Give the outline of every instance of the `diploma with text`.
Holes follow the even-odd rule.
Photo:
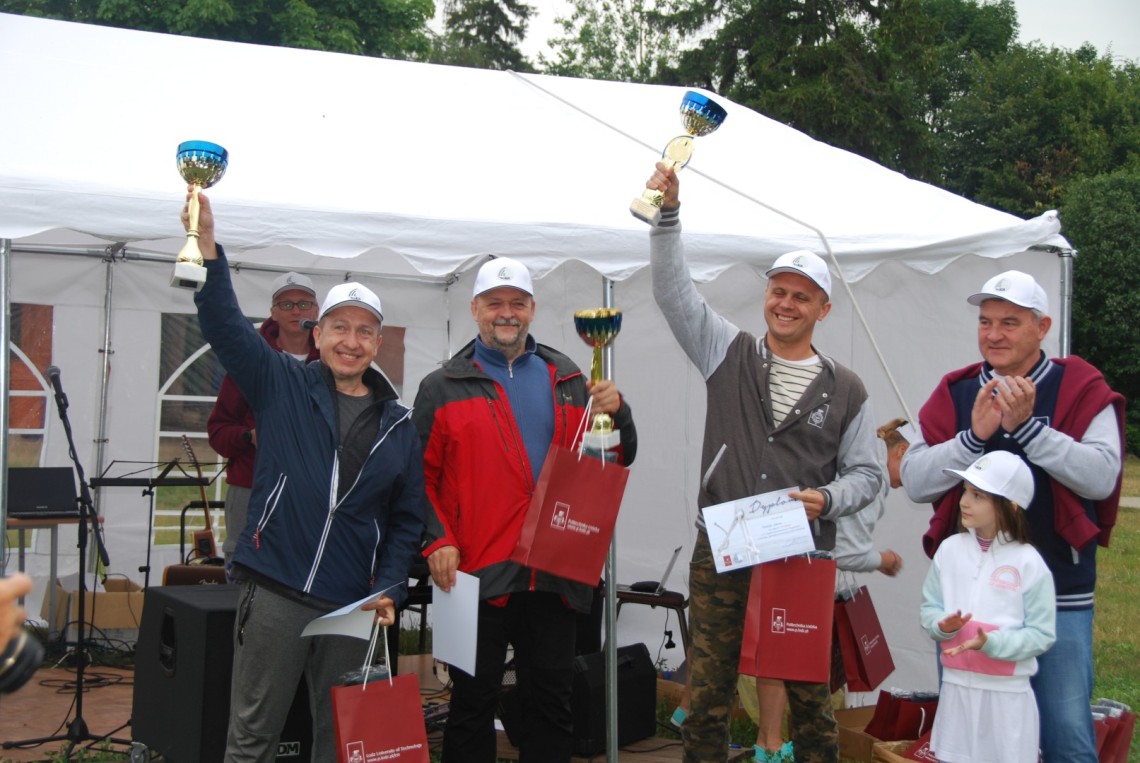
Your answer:
[[[789,493],[798,492],[799,487],[790,487],[706,507],[702,510],[717,572],[723,572],[747,567],[772,560],[809,552],[815,549],[804,506],[801,501],[789,497]]]

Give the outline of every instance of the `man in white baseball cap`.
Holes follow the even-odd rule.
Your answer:
[[[519,725],[521,759],[568,763],[573,747],[571,701],[577,613],[589,613],[594,598],[591,586],[534,570],[510,560],[550,446],[574,447],[589,399],[594,413],[610,413],[620,434],[617,459],[626,466],[634,460],[637,442],[631,410],[611,380],[591,384],[568,356],[535,341],[528,332],[536,307],[531,276],[524,264],[502,256],[484,263],[476,275],[470,311],[477,327],[477,337],[421,382],[412,415],[424,444],[424,477],[431,506],[427,514],[423,551],[436,586],[447,592],[455,584],[457,570],[479,577],[478,646],[474,675],[452,666],[453,691],[443,741],[443,760],[453,763],[493,763],[496,759],[494,713],[501,687],[508,644],[513,644],[519,687],[526,687]]]
[[[770,269],[762,307],[767,330],[762,337],[745,332],[714,311],[694,287],[684,260],[680,221],[679,183],[674,169],[660,162],[645,186],[664,193],[660,222],[648,232],[654,296],[677,341],[705,380],[708,404],[700,469],[699,508],[781,489],[803,503],[817,549],[834,550],[839,517],[854,515],[877,498],[886,479],[879,461],[874,419],[866,389],[855,373],[816,350],[812,343],[815,326],[829,314],[831,281],[826,262],[805,249],[780,255]],[[750,572],[717,574],[703,516],[698,512],[698,531],[690,567],[691,688],[690,712],[681,727],[686,760],[724,760],[724,744],[736,682]],[[761,724],[755,750],[758,761],[837,760],[838,732],[827,684],[757,679]],[[786,704],[792,712],[793,740],[784,742],[780,728]]]
[[[215,242],[212,208],[206,194],[200,194],[199,243],[210,279],[194,297],[202,333],[246,397],[257,418],[257,448],[248,521],[237,542],[232,564],[241,584],[235,634],[226,759],[235,761],[272,760],[300,679],[307,680],[314,707],[312,761],[334,763],[338,759],[330,691],[350,671],[360,668],[360,641],[336,634],[302,638],[303,628],[315,618],[358,601],[385,626],[394,623],[396,607],[406,599],[409,568],[419,550],[426,502],[420,437],[391,384],[371,366],[381,344],[382,312],[378,296],[360,283],[340,283],[327,294],[313,333],[320,360],[303,364],[271,349],[243,316],[234,295],[224,251]],[[184,206],[182,220],[188,226],[188,211]]]
[[[1007,450],[1027,463],[1035,481],[1032,501],[1024,506],[1032,540],[1052,573],[1057,597],[1057,642],[1038,659],[1038,671],[1031,681],[1040,715],[1040,745],[1045,763],[1096,763],[1094,728],[1088,710],[1093,684],[1092,643],[1097,545],[1108,545],[1117,510],[1122,473],[1123,397],[1109,388],[1099,370],[1077,356],[1051,359],[1041,349],[1051,325],[1046,291],[1027,273],[1010,269],[989,279],[966,301],[978,307],[977,339],[982,361],[946,374],[919,413],[919,436],[903,457],[902,482],[912,501],[933,503],[934,511],[922,544],[929,557],[957,527],[961,489],[955,470],[962,471],[983,454]]]

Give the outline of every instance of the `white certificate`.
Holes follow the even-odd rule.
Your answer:
[[[805,510],[801,501],[788,497],[789,493],[799,491],[798,486],[705,507],[703,514],[717,572],[725,572],[811,551],[815,548]]]

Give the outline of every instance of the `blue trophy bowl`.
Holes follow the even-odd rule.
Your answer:
[[[220,145],[206,141],[186,141],[179,144],[177,154],[177,166],[180,174],[187,183],[195,184],[203,188],[208,188],[220,180],[224,174],[228,165],[228,152]]]
[[[719,128],[726,118],[727,114],[724,108],[706,96],[695,91],[687,91],[683,98],[680,108],[683,123],[687,132],[695,136],[701,136],[709,134]]]

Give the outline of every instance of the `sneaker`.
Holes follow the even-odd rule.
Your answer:
[[[688,711],[681,707],[677,707],[673,712],[669,722],[674,726],[680,728],[687,717]]]
[[[754,744],[754,749],[755,755],[754,760],[757,763],[794,763],[793,745],[791,741],[786,741],[778,751],[769,751]]]

